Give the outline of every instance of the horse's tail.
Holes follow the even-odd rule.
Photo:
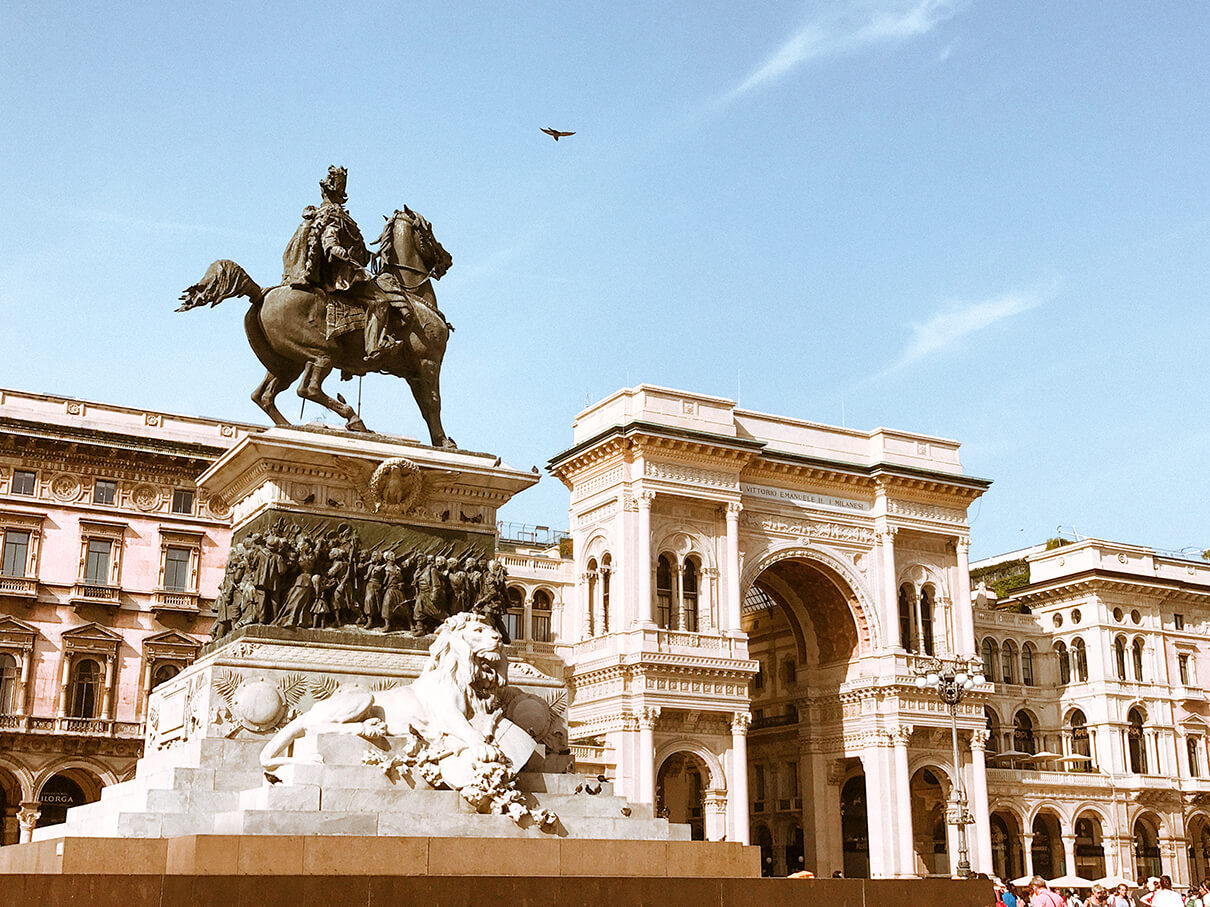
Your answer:
[[[201,280],[186,289],[180,296],[182,303],[175,311],[186,311],[205,304],[216,305],[226,299],[246,295],[254,305],[260,302],[264,291],[249,276],[239,264],[229,260],[219,260],[212,263]]]

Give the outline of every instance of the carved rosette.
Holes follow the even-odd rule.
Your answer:
[[[140,511],[149,512],[156,510],[160,506],[161,498],[160,491],[150,484],[142,484],[135,487],[131,493],[131,501]]]
[[[66,502],[75,501],[80,496],[82,489],[82,484],[79,478],[74,475],[64,473],[56,476],[51,480],[50,489],[52,496],[61,501]]]

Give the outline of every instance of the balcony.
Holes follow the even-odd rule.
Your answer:
[[[36,579],[24,577],[6,576],[0,576],[0,596],[23,598],[31,600],[36,599],[38,592],[38,583]]]
[[[153,595],[151,606],[152,612],[176,613],[190,615],[195,615],[199,613],[200,609],[199,605],[200,597],[197,592],[166,590],[162,589],[156,591]]]
[[[144,728],[142,722],[130,722],[99,718],[47,717],[12,715],[0,715],[0,730],[20,733],[43,734],[63,734],[75,736],[101,737],[127,739],[142,739]]]
[[[117,608],[120,604],[120,588],[116,587],[79,582],[73,585],[69,598],[72,603],[88,603]]]

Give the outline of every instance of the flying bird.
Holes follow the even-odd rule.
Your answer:
[[[576,134],[575,132],[559,131],[549,127],[546,127],[539,130],[550,136],[557,142],[560,137],[567,137]]]

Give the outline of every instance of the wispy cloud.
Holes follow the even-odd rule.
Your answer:
[[[863,3],[851,5],[841,13],[808,22],[754,69],[744,80],[721,96],[719,103],[728,103],[777,80],[803,65],[819,59],[855,52],[868,47],[901,43],[926,34],[957,13],[962,5],[961,0],[898,0],[898,2]]]
[[[867,384],[920,362],[933,355],[955,346],[975,334],[1003,320],[1038,307],[1049,297],[1036,292],[1009,292],[993,298],[972,302],[956,302],[949,304],[922,323],[912,325],[910,339],[900,355],[887,367],[860,382],[859,386]]]
[[[202,224],[166,221],[132,215],[121,212],[97,209],[76,209],[67,212],[69,216],[77,220],[93,223],[154,231],[183,232],[201,233],[262,240],[274,240],[267,234]]]

